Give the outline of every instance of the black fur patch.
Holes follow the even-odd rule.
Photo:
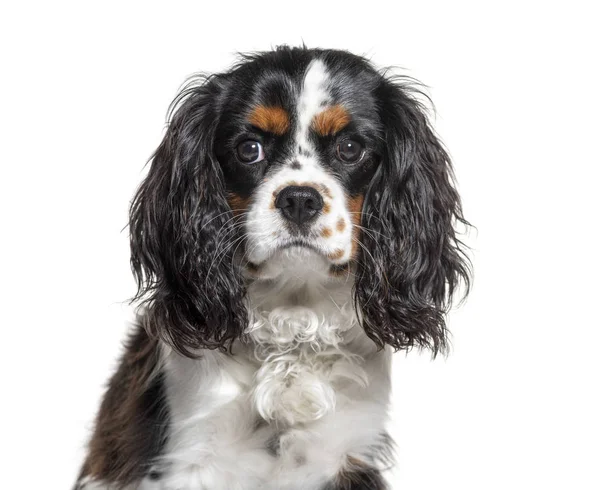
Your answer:
[[[161,453],[167,438],[169,419],[165,398],[164,376],[160,373],[155,374],[156,364],[159,358],[157,341],[149,338],[145,330],[138,325],[125,345],[125,350],[116,373],[112,377],[97,416],[95,429],[89,445],[89,452],[80,475],[80,480],[87,476],[110,483],[112,488],[120,488],[140,480],[149,472],[154,461]]]
[[[371,468],[365,468],[360,470],[342,473],[333,481],[327,484],[322,490],[388,490],[388,487],[379,471]]]

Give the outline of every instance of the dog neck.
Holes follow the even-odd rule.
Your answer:
[[[253,346],[250,354],[260,366],[256,374],[253,395],[255,406],[264,419],[291,425],[316,419],[333,410],[336,402],[336,383],[350,380],[364,385],[367,381],[362,364],[365,347],[373,348],[374,344],[368,341],[360,327],[352,301],[352,281],[332,278],[328,273],[328,264],[318,253],[309,249],[292,248],[282,251],[262,267],[262,279],[254,280],[248,287],[248,306],[250,321],[247,333]]]

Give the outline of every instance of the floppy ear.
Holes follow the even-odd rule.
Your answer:
[[[434,355],[447,347],[447,334],[444,316],[450,304],[451,297],[460,279],[464,280],[468,292],[470,267],[454,228],[458,221],[468,226],[462,215],[460,200],[454,187],[450,158],[431,128],[420,103],[410,95],[410,89],[385,78],[379,90],[380,114],[385,130],[385,147],[380,165],[368,189],[362,213],[362,226],[367,229],[360,238],[368,252],[361,251],[355,286],[355,302],[363,318],[363,325],[367,334],[381,347],[386,343],[398,349],[416,346],[430,348]]]
[[[214,155],[214,139],[219,116],[216,106],[224,83],[215,77],[189,87],[180,94],[174,103],[166,135],[152,158],[149,173],[141,185],[132,203],[130,214],[131,252],[131,266],[138,283],[137,299],[142,299],[146,309],[143,325],[152,333],[157,334],[184,355],[193,356],[198,348],[223,348],[240,335],[245,327],[247,314],[243,301],[244,289],[240,273],[233,264],[231,250],[226,250],[225,238],[233,233],[232,213],[225,194],[222,171]]]

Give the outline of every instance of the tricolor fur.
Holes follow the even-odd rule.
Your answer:
[[[364,59],[346,52],[288,47],[245,57],[229,72],[195,80],[177,97],[167,131],[131,207],[132,268],[139,284],[140,316],[119,367],[109,384],[77,487],[84,489],[128,488],[178,490],[351,490],[387,488],[381,473],[392,463],[392,443],[386,432],[391,350],[424,347],[436,353],[446,348],[447,336],[444,317],[457,284],[462,280],[468,285],[469,267],[453,227],[464,221],[448,155],[433,132],[409,81],[379,73]]]

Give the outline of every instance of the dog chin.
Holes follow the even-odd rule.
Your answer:
[[[282,278],[287,276],[297,279],[305,279],[313,281],[322,276],[326,279],[331,263],[324,254],[315,247],[305,244],[299,244],[295,243],[278,248],[264,263],[260,265],[261,277],[267,279]]]

